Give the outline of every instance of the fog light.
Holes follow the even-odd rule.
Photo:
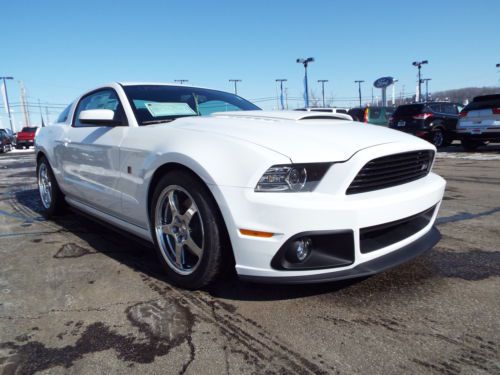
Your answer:
[[[304,238],[295,242],[295,254],[298,261],[301,262],[305,260],[307,258],[311,251],[312,242],[310,238]]]

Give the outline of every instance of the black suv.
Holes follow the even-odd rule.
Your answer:
[[[430,102],[428,103],[418,103],[399,106],[389,120],[389,127],[395,129],[409,133],[425,139],[432,143],[437,147],[442,147],[449,146],[454,140],[459,138],[456,131],[460,111],[463,107],[458,104],[447,102]]]
[[[0,153],[5,153],[12,150],[12,142],[11,138],[7,132],[3,129],[0,129]]]

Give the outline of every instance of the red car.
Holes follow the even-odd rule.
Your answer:
[[[29,148],[30,146],[34,146],[34,141],[36,132],[38,128],[36,127],[24,127],[21,131],[17,133],[17,140],[16,147],[17,149],[21,149],[24,147]]]

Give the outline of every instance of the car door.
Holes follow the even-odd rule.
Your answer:
[[[105,88],[90,93],[81,98],[76,107],[71,125],[67,132],[66,137],[63,141],[64,149],[61,159],[64,182],[68,196],[80,202],[112,215],[119,215],[121,211],[121,193],[119,189],[120,172],[119,168],[120,162],[120,145],[123,139],[128,124],[124,113],[123,107],[115,90],[111,88]],[[79,116],[82,111],[93,109],[108,109],[115,112],[114,126],[79,121]]]

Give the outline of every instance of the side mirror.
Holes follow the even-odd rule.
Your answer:
[[[107,109],[91,109],[89,110],[84,110],[80,112],[79,117],[79,121],[83,124],[92,124],[108,126],[117,126],[122,124],[114,120],[115,112],[111,110]]]

